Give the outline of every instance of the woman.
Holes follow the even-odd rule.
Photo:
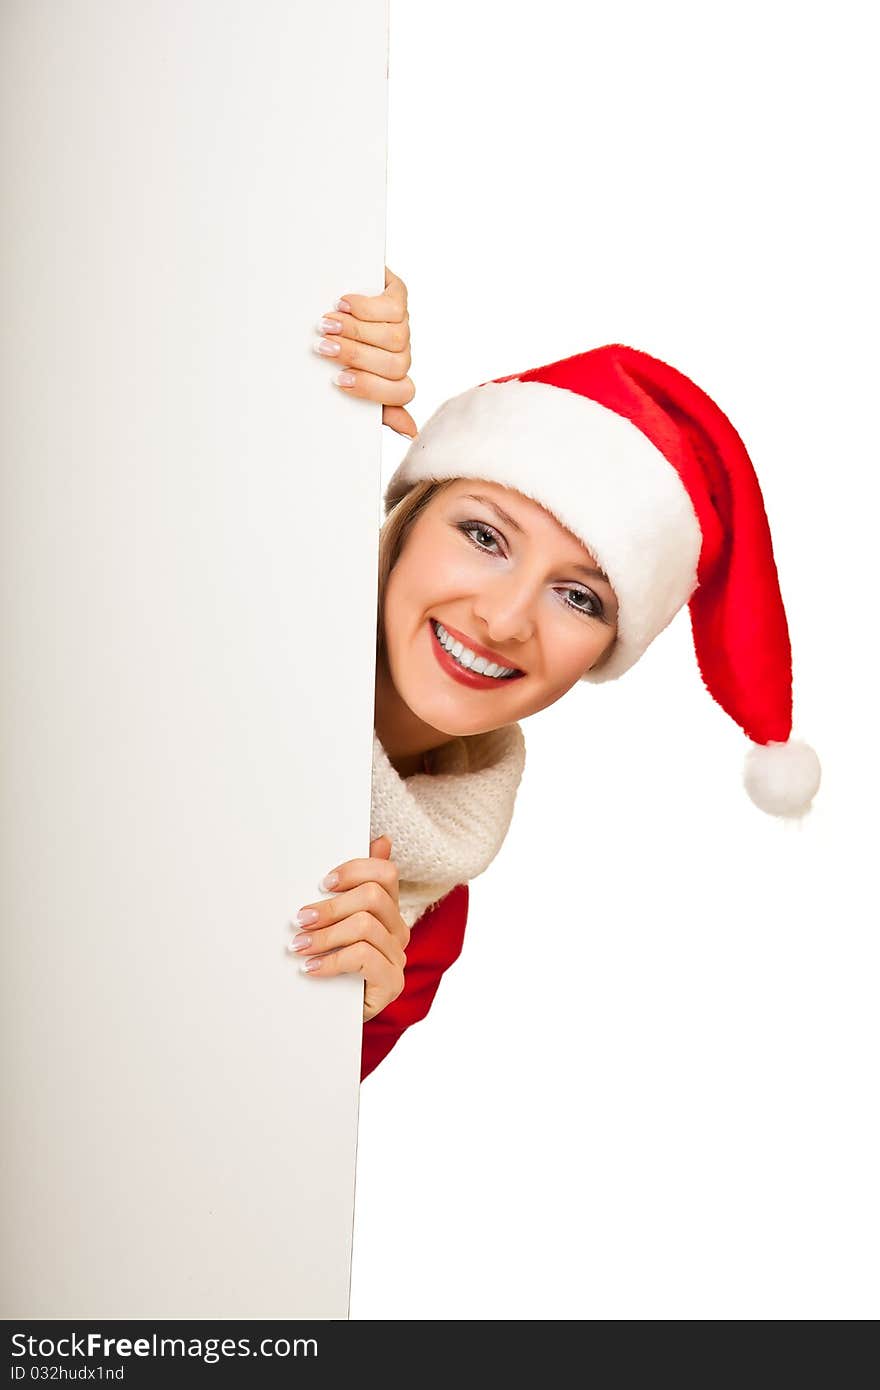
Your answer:
[[[414,440],[387,488],[380,554],[370,858],[345,862],[319,886],[338,895],[300,911],[290,946],[318,978],[357,970],[365,979],[362,1080],[430,1006],[442,975],[462,950],[470,881],[490,865],[507,833],[526,755],[520,721],[557,701],[580,680],[604,681],[624,675],[686,602],[689,606],[697,660],[707,690],[751,738],[744,783],[754,803],[770,814],[797,820],[807,812],[820,781],[819,759],[806,743],[791,740],[791,649],[760,487],[741,439],[715,403],[677,369],[632,348],[614,344],[469,389],[441,406]],[[383,297],[348,297],[337,356],[356,370],[339,384],[383,405],[384,422],[411,436],[415,426],[403,407],[412,399],[405,286],[391,275]]]

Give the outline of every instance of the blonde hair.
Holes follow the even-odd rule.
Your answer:
[[[417,518],[434,496],[444,491],[458,480],[453,478],[440,481],[429,479],[418,482],[393,505],[387,516],[380,532],[378,562],[378,586],[377,657],[385,651],[384,602],[389,577],[402,551],[407,538]]]

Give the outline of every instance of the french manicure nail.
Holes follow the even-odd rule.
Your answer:
[[[351,312],[351,305],[346,299],[340,299],[335,303],[335,308],[343,312]]]
[[[331,333],[341,333],[342,329],[342,323],[337,319],[323,317],[319,322],[318,327],[318,331],[324,334]]]
[[[335,384],[349,387],[354,385],[356,380],[354,372],[343,370],[338,373],[333,379]]]
[[[324,356],[338,356],[341,350],[339,343],[326,338],[319,338],[315,344],[315,351]]]
[[[288,946],[288,950],[293,951],[303,950],[312,944],[312,939],[309,935],[302,933],[298,933],[290,939]]]
[[[313,957],[303,962],[300,966],[300,971],[303,973],[307,973],[318,969],[321,963],[320,958]]]
[[[319,887],[321,891],[330,891],[338,885],[339,881],[339,874],[335,871],[327,874],[321,881]]]
[[[313,909],[302,908],[297,913],[295,919],[295,925],[302,927],[313,924],[318,921],[319,913]]]

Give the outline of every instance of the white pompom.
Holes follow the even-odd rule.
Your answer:
[[[817,755],[811,746],[799,739],[786,742],[771,742],[766,745],[752,744],[746,755],[744,774],[744,785],[754,804],[769,814],[785,817],[800,817],[807,812],[820,784],[821,766]]]

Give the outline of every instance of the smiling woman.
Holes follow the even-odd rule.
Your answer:
[[[742,440],[716,403],[673,366],[616,343],[468,390],[442,405],[413,440],[385,493],[386,520],[380,536],[370,858],[339,866],[336,898],[314,906],[318,930],[301,948],[312,955],[303,967],[325,976],[360,969],[366,981],[361,1078],[430,1007],[443,973],[461,952],[468,909],[468,884],[491,864],[506,837],[525,764],[525,743],[520,722],[555,703],[579,683],[615,680],[629,669],[686,604],[704,687],[750,739],[743,782],[755,805],[785,820],[804,818],[820,783],[819,759],[806,742],[792,739],[792,653],[761,490]]]
[[[618,343],[483,385],[444,403],[415,439],[385,492],[386,521],[380,538],[372,817],[371,835],[388,837],[394,849],[400,912],[410,930],[403,992],[364,1025],[362,1078],[374,1068],[408,1027],[427,1013],[444,972],[461,952],[468,909],[468,883],[491,863],[508,829],[526,757],[520,721],[555,703],[579,682],[615,679],[631,667],[683,606],[689,605],[698,662],[706,688],[751,739],[744,784],[755,805],[776,817],[803,818],[820,783],[819,762],[809,744],[791,740],[791,650],[762,495],[743,442],[719,407],[688,378],[659,360]]]
[[[585,546],[537,502],[485,479],[477,493],[467,478],[421,483],[401,499],[381,538],[375,728],[393,766],[404,776],[421,765],[421,756],[456,737],[471,736],[529,716],[553,703],[605,658],[615,642],[618,604],[613,587]],[[498,679],[498,669],[516,674]]]

